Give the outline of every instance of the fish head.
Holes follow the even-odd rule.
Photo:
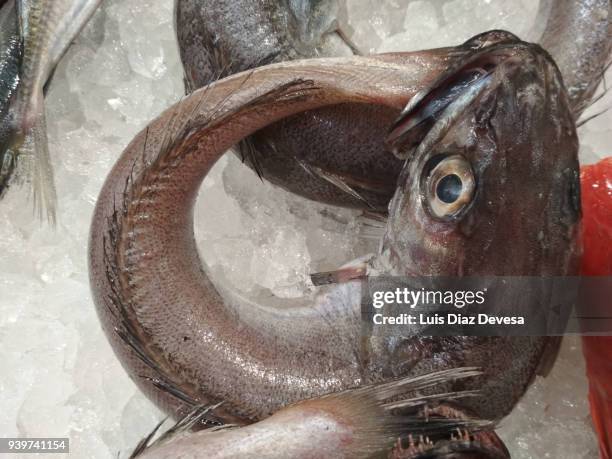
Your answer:
[[[574,120],[559,70],[549,55],[538,45],[523,42],[507,32],[495,31],[474,38],[460,48],[462,58],[433,84],[413,98],[392,128],[387,141],[393,152],[406,160],[395,194],[389,206],[389,221],[382,245],[382,258],[390,265],[389,270],[398,275],[445,276],[494,275],[565,275],[575,270],[578,251],[576,241],[581,213],[577,135]]]

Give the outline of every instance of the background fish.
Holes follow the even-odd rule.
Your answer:
[[[3,168],[0,177],[0,195],[5,191],[18,160],[23,156],[30,156],[25,166],[27,175],[33,189],[34,204],[42,218],[43,212],[51,222],[55,219],[55,190],[47,142],[44,103],[44,88],[60,58],[99,5],[101,0],[9,0],[3,5],[0,17],[3,49],[2,58],[3,80],[9,89],[0,94],[0,113],[4,114],[1,120],[0,135],[0,158]]]
[[[11,104],[19,85],[19,76],[22,54],[22,44],[19,32],[19,25],[16,7],[14,0],[7,0],[0,9],[0,140],[0,197],[5,190],[16,165],[15,154],[7,148],[12,139],[14,130],[11,116],[9,112]]]
[[[263,129],[239,145],[241,158],[260,176],[279,186],[305,197],[326,203],[386,213],[388,204],[394,192],[402,162],[392,155],[383,143],[388,127],[399,113],[392,109],[354,104],[321,109],[289,118]],[[230,0],[176,0],[177,33],[188,92],[220,77],[267,63],[312,56],[338,56],[356,49],[346,44],[342,50],[328,46],[331,36],[343,36],[339,26],[333,34],[319,24],[338,24],[338,9],[328,8],[315,9],[319,2],[304,0],[281,2],[261,0],[242,0],[240,9]],[[547,0],[542,2],[533,38],[549,51],[559,66],[568,88],[576,119],[582,113],[602,78],[612,50],[612,12],[610,0]],[[302,30],[294,23],[278,18],[295,17]],[[296,10],[311,14],[295,15]],[[248,24],[243,29],[238,26],[243,23]]]

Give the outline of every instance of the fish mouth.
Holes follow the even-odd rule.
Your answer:
[[[510,32],[495,30],[475,36],[456,48],[457,61],[435,81],[412,98],[391,127],[386,139],[387,148],[401,159],[408,159],[427,137],[432,142],[440,138],[452,125],[454,120],[466,109],[478,100],[480,95],[491,83],[494,72],[501,64],[514,55],[517,48],[534,46],[522,41]]]
[[[509,459],[511,455],[502,441],[493,430],[483,430],[473,431],[462,429],[451,433],[445,437],[429,438],[409,436],[406,440],[398,440],[389,457],[391,459]],[[424,409],[422,413],[424,420],[439,419],[458,419],[467,420],[471,418],[461,409],[448,404],[442,404]]]

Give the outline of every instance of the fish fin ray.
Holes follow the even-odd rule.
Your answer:
[[[252,137],[247,137],[241,141],[238,145],[238,150],[240,154],[241,160],[243,163],[247,163],[255,172],[262,181],[264,177],[264,172],[259,158],[259,154]]]
[[[576,123],[576,127],[579,128],[583,127],[585,125],[589,122],[603,115],[609,111],[612,107],[612,106],[610,106],[594,114],[589,116],[583,120],[580,120],[580,121]]]
[[[56,192],[53,175],[53,171],[50,159],[44,104],[42,100],[36,103],[40,109],[32,127],[28,131],[20,132],[18,128],[11,149],[15,151],[15,155],[18,161],[23,161],[23,172],[30,184],[34,212],[42,222],[45,218],[54,227],[56,222]]]
[[[46,118],[43,105],[41,113],[32,129],[32,136],[37,159],[34,163],[32,180],[34,208],[38,215],[39,219],[46,218],[49,223],[54,226],[56,222],[56,213],[57,201],[53,170],[50,158],[47,133]]]
[[[193,409],[155,439],[154,438],[161,427],[167,420],[167,418],[161,420],[152,430],[152,431],[143,438],[129,456],[129,459],[134,459],[142,455],[152,447],[167,443],[180,435],[188,432],[197,424],[205,420],[208,415],[222,404],[222,402],[208,406],[202,405],[198,406]],[[234,425],[211,426],[207,431],[216,431],[220,429],[234,428]]]
[[[362,202],[372,209],[376,207],[356,190],[343,180],[342,177],[336,174],[328,172],[321,168],[313,165],[308,164],[296,158],[296,161],[309,173],[322,179],[335,186],[342,191],[348,194]]]

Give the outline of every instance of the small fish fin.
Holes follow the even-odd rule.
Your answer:
[[[460,379],[475,377],[482,373],[474,367],[443,370],[415,377],[409,377],[385,383],[361,387],[298,403],[293,407],[306,406],[322,410],[329,410],[340,424],[351,424],[355,437],[351,457],[370,457],[383,451],[390,451],[397,439],[412,436],[430,438],[435,441],[450,439],[459,429],[474,432],[494,429],[494,422],[471,418],[457,410],[450,410],[451,416],[435,414],[439,411],[430,407],[441,407],[446,401],[479,395],[472,391],[439,393],[426,396],[413,395],[425,390]],[[410,396],[401,402],[393,401],[407,396]]]
[[[358,218],[360,222],[365,224],[369,224],[373,226],[385,227],[387,223],[388,219],[388,214],[376,211],[369,211],[367,210],[362,212],[362,213]]]
[[[34,166],[32,173],[32,181],[34,210],[38,213],[39,220],[45,218],[53,227],[56,222],[56,193],[53,170],[50,159],[49,148],[47,134],[46,117],[44,113],[44,105],[41,112],[31,132],[34,148],[35,157]]]
[[[130,455],[128,459],[133,459],[139,456],[146,451],[146,449],[151,445],[153,439],[160,428],[165,422],[167,418],[160,421],[149,434],[146,435],[137,445]]]
[[[132,452],[128,459],[135,459],[143,454],[152,447],[166,443],[183,434],[190,432],[191,429],[202,421],[210,412],[219,407],[223,403],[219,403],[211,406],[198,406],[183,417],[167,430],[160,434],[158,438],[154,439],[161,426],[167,421],[167,418],[159,422],[148,435],[143,438]],[[215,431],[235,427],[235,425],[211,426],[208,431]]]
[[[49,151],[43,101],[40,101],[41,110],[35,121],[33,126],[29,131],[17,134],[12,148],[17,152],[15,157],[24,162],[24,173],[31,185],[34,211],[42,221],[45,217],[53,227],[56,221],[56,193]]]
[[[359,225],[358,237],[365,239],[369,239],[380,240],[384,235],[386,230],[387,214],[385,214],[373,211],[365,211],[356,218]]]
[[[369,208],[376,208],[369,201],[346,182],[340,175],[332,173],[316,166],[308,164],[303,161],[296,159],[302,168],[312,175],[321,178],[344,192],[365,203]]]
[[[237,147],[240,154],[241,161],[249,165],[256,173],[262,181],[264,177],[263,169],[259,160],[259,153],[252,137],[247,137],[240,142]]]
[[[583,119],[581,119],[576,123],[576,127],[579,128],[583,126],[587,123],[603,115],[609,111],[612,107],[608,107],[600,111]]]

